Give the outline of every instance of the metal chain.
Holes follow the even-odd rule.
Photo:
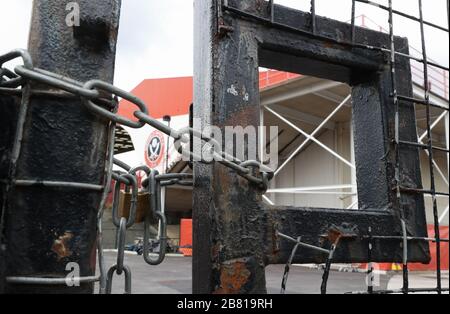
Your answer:
[[[273,179],[273,170],[257,160],[241,161],[223,152],[218,143],[209,137],[202,133],[189,128],[178,130],[172,128],[152,117],[148,113],[147,105],[141,99],[130,93],[120,89],[113,85],[103,81],[97,80],[93,80],[83,83],[61,75],[41,69],[33,67],[31,63],[26,63],[25,66],[17,66],[14,70],[14,72],[1,68],[0,93],[13,92],[11,87],[17,87],[24,81],[32,81],[42,83],[77,96],[83,100],[83,103],[91,112],[112,122],[132,128],[141,128],[145,125],[149,125],[175,139],[175,145],[180,152],[183,151],[183,145],[187,145],[194,137],[199,139],[204,142],[203,151],[209,151],[216,161],[233,170],[240,176],[244,178],[264,191],[267,189],[269,180]],[[115,112],[104,108],[104,104],[109,102],[105,95],[112,97],[121,97],[136,106],[135,116],[137,121],[124,117]],[[189,151],[188,154],[203,163],[210,163],[200,156],[194,154],[194,152]],[[12,53],[0,57],[0,66],[2,65],[1,60]]]
[[[100,276],[99,281],[99,293],[102,294],[110,293],[111,289],[110,285],[112,281],[108,279],[109,277],[106,271],[106,267],[104,258],[103,245],[103,226],[102,228],[104,209],[105,211],[105,204],[110,191],[110,188],[112,180],[112,173],[114,162],[114,151],[116,123],[110,123],[109,133],[109,137],[108,150],[106,159],[107,161],[105,165],[105,180],[103,194],[102,199],[99,206],[97,220],[97,246],[99,265]],[[112,111],[117,112],[118,108],[118,102],[116,98],[115,101],[116,105]],[[127,277],[131,278],[131,274]]]
[[[136,216],[138,186],[136,177],[130,174],[126,174],[120,175],[116,174],[116,180],[114,190],[114,199],[112,213],[113,224],[116,226],[117,230],[116,236],[117,236],[117,263],[109,269],[107,276],[107,287],[105,292],[110,295],[111,291],[114,274],[120,275],[125,274],[125,294],[131,294],[131,269],[124,263],[126,239],[127,230],[134,225]],[[128,218],[120,217],[118,210],[120,193],[121,183],[125,183],[127,187],[131,187],[132,193],[130,205],[130,209]]]
[[[143,186],[150,195],[150,213],[145,213],[144,242],[144,260],[151,265],[158,265],[164,261],[167,247],[167,220],[161,209],[161,187],[175,185],[192,186],[192,174],[160,174],[156,171],[144,166],[132,168],[124,163],[114,159],[114,136],[117,123],[134,128],[140,128],[148,124],[169,135],[173,135],[177,141],[189,142],[189,138],[182,138],[181,134],[147,115],[147,106],[138,98],[107,83],[97,80],[90,81],[85,84],[57,74],[33,67],[31,58],[26,50],[15,50],[7,54],[0,56],[0,94],[7,94],[18,95],[25,99],[31,94],[38,92],[29,88],[29,81],[43,83],[82,99],[85,106],[94,113],[109,120],[109,139],[105,167],[105,178],[102,187],[103,193],[98,210],[97,223],[97,231],[98,235],[97,246],[100,276],[76,278],[81,282],[99,282],[99,294],[111,294],[114,275],[125,276],[125,294],[131,294],[132,273],[130,268],[125,263],[125,255],[126,233],[134,224],[136,219],[137,199],[138,195],[137,172],[142,171],[146,173],[147,177],[143,182]],[[109,193],[112,181],[115,181],[112,216],[114,225],[117,229],[117,263],[107,270],[103,250],[103,229],[102,224],[106,200]],[[118,115],[118,96],[135,104],[139,110],[134,114],[142,117],[142,121],[132,121]],[[118,209],[121,184],[125,185],[127,190],[131,190],[130,212],[129,217],[121,217]],[[151,234],[151,225],[155,222],[159,224],[159,232],[157,240],[160,248],[157,255],[152,254],[150,246]],[[50,279],[28,278],[26,282],[30,284],[59,284],[64,281],[57,279]],[[23,60],[23,66],[17,66],[13,72],[3,67],[3,64],[19,57]],[[125,172],[112,171],[114,163],[125,170]],[[8,278],[9,281],[22,282],[25,278]],[[244,169],[239,169],[241,173],[248,172]],[[25,89],[16,89],[25,85]],[[57,95],[68,96],[60,93]]]
[[[116,124],[127,126],[131,128],[141,128],[146,125],[152,126],[174,139],[174,145],[181,154],[186,153],[184,149],[196,138],[200,139],[202,144],[202,152],[207,152],[212,159],[233,170],[240,176],[246,179],[263,191],[267,190],[269,180],[273,178],[273,171],[256,160],[242,161],[222,151],[218,142],[191,128],[176,130],[153,118],[148,113],[147,105],[139,98],[106,82],[98,80],[93,80],[83,83],[58,74],[34,67],[28,51],[19,49],[0,56],[0,94],[18,95],[25,99],[30,95],[42,93],[55,94],[61,97],[79,97],[84,105],[93,113],[109,121],[109,140],[105,168],[105,178],[103,188],[103,193],[98,212],[97,231],[98,235],[97,246],[100,275],[90,280],[99,282],[99,294],[111,294],[114,275],[125,276],[125,294],[131,294],[132,271],[124,262],[126,236],[127,230],[135,224],[138,190],[136,173],[140,171],[145,172],[148,177],[141,183],[150,196],[151,213],[145,213],[144,228],[144,242],[143,257],[147,264],[158,265],[164,261],[167,245],[167,220],[161,209],[161,187],[172,185],[193,186],[193,178],[191,174],[160,174],[156,171],[144,166],[132,168],[124,163],[114,159],[114,137]],[[117,263],[107,270],[103,250],[103,229],[102,224],[104,208],[111,184],[115,180],[112,217],[114,225],[117,229]],[[128,218],[120,217],[118,210],[121,184],[125,185],[127,190],[131,189],[130,213]],[[124,99],[136,106],[135,116],[137,121],[118,115],[118,96]],[[151,253],[150,243],[152,223],[157,223],[159,227],[158,236],[156,240],[159,244],[159,251],[157,255]],[[31,90],[29,82],[41,83],[59,90],[59,92]],[[22,65],[15,67],[14,72],[3,67],[4,63],[20,57],[24,60]],[[187,153],[189,158],[193,158],[203,163],[210,164],[214,162],[206,160],[189,149]],[[112,171],[114,163],[125,170],[125,172]],[[83,283],[85,278],[79,278]],[[22,86],[26,88],[17,89]]]
[[[110,268],[106,276],[105,284],[106,288],[100,292],[110,294],[112,287],[112,281],[115,274],[120,275],[125,274],[125,293],[130,295],[132,275],[131,269],[124,263],[126,234],[127,230],[134,225],[136,218],[136,214],[138,191],[137,181],[136,176],[138,172],[144,172],[147,177],[142,181],[142,185],[145,190],[150,196],[150,206],[151,212],[146,212],[144,219],[144,234],[143,255],[144,261],[150,265],[159,265],[164,261],[167,248],[167,220],[161,209],[161,186],[175,185],[192,186],[192,174],[164,174],[160,175],[157,171],[146,166],[141,166],[133,168],[126,164],[114,158],[113,163],[127,172],[115,171],[111,173],[111,178],[115,181],[112,213],[113,223],[117,229],[117,263]],[[121,184],[125,184],[127,190],[131,188],[130,214],[128,218],[121,217],[119,211],[119,204]],[[157,241],[159,245],[159,252],[156,254],[151,253],[150,242],[151,244],[151,228],[152,224],[159,224],[159,229]]]

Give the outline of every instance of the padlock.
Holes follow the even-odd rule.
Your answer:
[[[146,215],[150,213],[150,193],[142,191],[138,193],[137,199],[136,214],[135,223],[140,223],[144,222]],[[129,219],[130,213],[132,193],[130,192],[125,192],[121,190],[119,198],[119,216]]]

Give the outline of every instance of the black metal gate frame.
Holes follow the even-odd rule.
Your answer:
[[[432,145],[430,107],[446,108],[430,102],[427,78],[428,66],[447,68],[427,61],[423,31],[424,24],[441,29],[442,27],[423,21],[421,4],[419,21],[421,25],[424,59],[410,57],[407,38],[393,37],[393,15],[402,13],[392,9],[392,0],[386,8],[369,1],[353,1],[352,25],[316,16],[315,1],[311,1],[311,12],[307,13],[276,5],[274,1],[198,0],[196,4],[194,117],[199,118],[203,125],[193,126],[199,129],[208,124],[219,126],[259,126],[259,101],[258,70],[259,66],[320,77],[347,83],[352,86],[354,132],[359,202],[359,210],[321,209],[265,206],[261,201],[260,192],[219,165],[194,164],[194,244],[193,281],[194,293],[266,293],[264,267],[269,264],[286,263],[298,237],[304,242],[317,247],[328,248],[337,245],[332,261],[337,263],[370,262],[398,262],[404,264],[404,293],[418,292],[408,288],[408,262],[428,263],[430,259],[429,241],[436,241],[438,249],[438,264],[440,243],[449,239],[440,239],[435,195],[449,195],[435,190],[433,170],[431,173],[432,186],[430,190],[422,188],[419,158],[419,148],[430,151],[430,166],[432,171],[433,150],[449,151]],[[375,5],[389,12],[390,35],[355,27],[355,2]],[[413,99],[410,59],[423,62],[425,71],[425,99]],[[425,145],[417,144],[414,103],[426,106],[429,143]],[[330,256],[313,247],[303,247],[291,260],[295,263],[330,263]],[[423,193],[433,195],[436,237],[432,239],[428,238]],[[227,93],[227,87],[233,85],[249,93],[249,100],[245,101]],[[438,265],[437,288],[426,290],[442,292],[440,269]]]

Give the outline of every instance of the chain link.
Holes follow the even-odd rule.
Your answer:
[[[116,264],[109,269],[107,276],[105,293],[110,294],[112,287],[112,281],[115,273],[119,276],[125,274],[125,294],[131,294],[131,287],[132,273],[130,268],[126,265],[124,260],[125,258],[126,240],[127,230],[131,228],[134,225],[136,218],[137,200],[138,190],[137,178],[132,173],[122,173],[116,172],[111,175],[115,181],[114,188],[114,192],[112,212],[112,220],[117,229],[116,234],[117,259]],[[128,217],[121,217],[119,210],[119,202],[120,198],[121,184],[126,184],[126,190],[131,189],[131,197],[129,215]]]
[[[124,266],[123,268],[123,272],[125,276],[125,293],[123,294],[131,294],[132,292],[132,285],[131,270],[128,266]],[[114,274],[118,274],[118,267],[119,266],[115,265],[109,269],[107,276],[107,281],[106,294],[111,294],[112,292],[112,286]]]
[[[242,161],[222,151],[221,146],[217,141],[206,135],[192,128],[187,127],[180,130],[177,134],[179,137],[174,142],[174,146],[183,157],[198,161],[206,164],[210,164],[217,162],[235,171],[240,176],[246,179],[251,183],[255,184],[258,188],[264,192],[267,190],[269,182],[274,176],[273,170],[258,161],[254,160]],[[200,156],[194,152],[189,150],[185,150],[183,144],[187,145],[196,138],[205,143],[202,149],[202,156]],[[259,176],[254,175],[253,173],[259,173]],[[208,155],[207,159],[203,158]]]
[[[147,215],[145,220],[144,237],[144,260],[150,265],[157,265],[161,263],[164,259],[167,246],[167,221],[165,216],[162,212],[161,205],[161,190],[160,181],[157,177],[158,175],[158,171],[152,170],[149,176],[149,183],[147,189],[150,194],[151,202],[151,208],[155,211],[153,211],[152,215]],[[151,255],[150,250],[150,236],[151,238],[150,229],[152,220],[158,220],[159,228],[158,234],[159,250],[158,255],[155,260]]]
[[[131,187],[131,192],[130,213],[126,223],[126,229],[131,228],[134,224],[136,218],[137,200],[138,190],[137,181],[136,177],[130,174],[125,174],[121,176],[116,181],[114,191],[114,201],[112,210],[113,224],[118,228],[120,227],[122,218],[119,214],[119,200],[121,187],[121,183],[125,183],[127,189]]]
[[[111,284],[112,278],[108,281],[108,275],[106,271],[103,248],[103,229],[102,224],[106,201],[109,194],[112,180],[112,173],[114,162],[114,150],[116,123],[110,123],[109,128],[109,140],[107,153],[105,167],[105,174],[104,187],[102,199],[99,206],[97,220],[97,247],[99,263],[100,278],[99,279],[99,294],[105,294],[111,291],[110,286],[108,290],[108,284]],[[118,108],[118,102],[115,98],[115,104],[113,112],[117,112]],[[130,294],[131,292],[131,281],[130,283]],[[129,277],[131,279],[131,271]]]
[[[107,276],[105,293],[110,293],[114,274],[120,275],[125,274],[125,293],[131,293],[131,278],[132,276],[131,269],[124,263],[126,234],[127,230],[133,226],[136,218],[136,213],[138,189],[136,176],[138,172],[144,172],[147,177],[142,181],[142,185],[145,191],[149,193],[150,211],[145,213],[144,222],[144,233],[143,256],[145,262],[151,265],[159,265],[164,261],[167,248],[167,219],[161,209],[161,187],[172,185],[188,185],[192,186],[192,174],[164,174],[160,175],[157,171],[146,166],[141,166],[133,168],[126,164],[118,160],[113,160],[114,164],[126,171],[115,171],[110,175],[115,182],[114,188],[113,207],[112,213],[113,223],[117,229],[117,263],[109,269]],[[126,190],[131,190],[130,213],[128,218],[120,217],[119,206],[120,193],[122,184],[126,185]],[[159,229],[157,239],[155,240],[151,238],[152,225],[159,224]],[[152,253],[150,243],[155,243],[159,244],[159,250],[157,254]]]

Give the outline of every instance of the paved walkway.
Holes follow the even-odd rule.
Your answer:
[[[411,277],[409,281],[410,285],[410,288],[418,288],[420,289],[425,288],[436,287],[437,286],[436,277],[436,273],[414,273]],[[388,290],[396,290],[400,289],[403,285],[403,275],[394,275],[390,280],[388,284]],[[447,271],[446,273],[442,274],[442,286],[448,288],[449,286],[449,275]],[[450,294],[447,291],[446,294]]]
[[[126,255],[126,263],[133,270],[132,279],[133,293],[138,294],[189,294],[192,292],[191,285],[192,274],[191,273],[191,265],[192,259],[183,257],[167,257],[163,264],[156,266],[150,266],[146,264],[141,256],[130,255]],[[287,293],[312,294],[316,294],[320,292],[320,285],[323,272],[318,270],[310,269],[302,267],[292,267],[289,278]],[[365,274],[336,272],[333,271],[330,275],[329,286],[329,293],[344,293],[350,291],[366,290],[365,279]],[[284,265],[270,265],[266,271],[266,280],[269,293],[280,293],[281,280],[284,270]],[[114,278],[113,293],[121,293],[123,286],[123,278],[117,276]],[[115,254],[109,251],[106,255],[107,266],[114,264]],[[384,275],[380,277],[381,289],[386,289],[389,281],[389,277]]]
[[[126,263],[132,270],[132,285],[134,294],[188,294],[192,292],[191,283],[192,275],[191,258],[169,256],[160,266],[150,266],[146,264],[141,256],[126,254]],[[316,294],[320,292],[320,287],[323,271],[299,266],[292,266],[290,273],[286,294]],[[352,291],[366,291],[366,274],[360,273],[331,271],[328,286],[328,293],[341,294]],[[266,268],[266,277],[268,292],[274,294],[280,293],[281,280],[284,270],[284,265],[271,265]],[[391,274],[379,274],[375,279],[378,285],[375,290],[396,289],[402,288],[402,275],[398,273]],[[436,286],[435,274],[429,273],[415,273],[410,275],[411,288],[427,288]],[[123,278],[115,276],[113,287],[113,293],[121,293],[123,288]],[[114,265],[116,256],[114,252],[107,252],[105,256],[107,265]],[[443,276],[443,287],[449,287],[449,276],[447,271]]]

